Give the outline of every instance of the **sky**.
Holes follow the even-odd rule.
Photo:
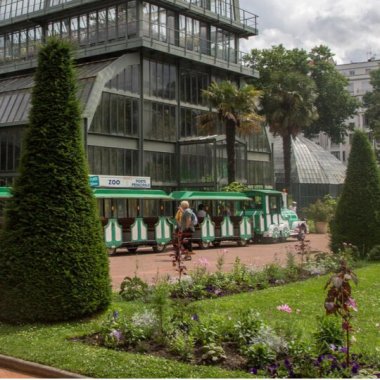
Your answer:
[[[380,59],[380,0],[240,0],[240,8],[250,11],[258,16],[258,23],[259,35],[251,37],[247,40],[241,40],[240,50],[247,52],[252,48],[269,49],[274,45],[283,44],[287,49],[302,48],[308,51],[315,46],[326,44],[335,55],[334,59],[338,64],[367,61],[371,56]]]

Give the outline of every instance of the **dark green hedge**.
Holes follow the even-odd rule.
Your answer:
[[[4,227],[0,240],[0,319],[12,322],[37,321],[61,321],[90,315],[109,306],[111,295],[108,260],[94,197],[88,183],[88,169],[83,147],[80,108],[76,95],[77,91],[71,47],[66,43],[52,38],[40,51],[33,92],[30,119],[23,145],[19,176],[14,187],[14,197],[9,203]]]
[[[338,203],[335,217],[331,224],[331,246],[334,251],[338,250],[344,242],[353,244],[358,247],[360,255],[364,257],[369,250],[376,245],[380,244],[380,177],[373,150],[366,135],[360,131],[355,131],[353,138],[352,147],[348,163],[346,178],[342,194]]]

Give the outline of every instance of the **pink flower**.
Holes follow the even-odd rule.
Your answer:
[[[358,310],[356,302],[353,298],[349,298],[347,302],[346,303],[347,306],[351,308],[355,311],[357,312]]]
[[[282,305],[275,307],[278,309],[276,310],[282,311],[287,313],[291,313],[292,311],[291,307],[289,305],[285,304],[283,305]]]
[[[205,258],[202,257],[198,259],[198,264],[202,266],[207,267],[209,266],[209,261]]]

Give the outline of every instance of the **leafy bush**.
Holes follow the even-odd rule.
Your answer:
[[[203,351],[202,359],[201,357],[202,362],[210,364],[216,364],[226,360],[226,355],[224,350],[222,346],[212,342],[210,342],[202,347],[202,353]]]
[[[317,352],[320,354],[327,354],[332,352],[335,348],[344,346],[344,338],[342,330],[338,318],[329,318],[324,316],[317,319],[318,323],[317,326],[317,330],[314,334],[316,344]]]
[[[125,277],[121,284],[121,288],[119,293],[124,300],[127,301],[139,300],[143,299],[147,297],[149,293],[149,288],[148,284],[138,277],[134,276],[135,277]]]
[[[275,361],[276,357],[276,353],[266,344],[263,342],[257,342],[259,343],[252,344],[246,347],[242,351],[243,355],[247,358],[248,365],[257,368],[265,368],[269,364]]]
[[[336,202],[331,196],[327,195],[323,199],[319,199],[315,202],[309,205],[305,210],[307,218],[312,220],[315,222],[330,222],[334,215],[336,207]]]
[[[203,321],[203,322],[196,325],[195,325],[194,329],[193,334],[197,342],[202,345],[207,345],[211,343],[215,343],[221,341],[223,337],[221,336],[220,335],[213,321]]]
[[[194,348],[195,344],[194,337],[182,331],[178,331],[169,339],[169,351],[178,356],[182,360],[186,362],[191,362],[194,357]]]
[[[254,338],[258,333],[263,326],[263,322],[259,314],[254,312],[252,310],[248,310],[242,314],[241,318],[236,321],[233,331],[231,339],[235,342],[241,347],[249,344],[253,342]]]

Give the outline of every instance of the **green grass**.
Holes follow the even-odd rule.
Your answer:
[[[190,365],[147,355],[140,355],[91,346],[69,340],[70,338],[95,332],[104,316],[100,315],[93,319],[79,322],[48,325],[34,325],[12,326],[0,323],[0,353],[52,366],[92,377],[107,378],[188,378],[227,378],[248,377],[248,373],[222,370],[215,367]],[[243,310],[251,308],[259,312],[267,323],[273,326],[277,323],[289,323],[302,329],[305,333],[305,339],[309,339],[316,326],[316,317],[324,313],[323,306],[325,293],[323,289],[328,277],[324,276],[299,283],[290,284],[282,287],[272,288],[252,293],[241,294],[218,299],[197,302],[195,306],[199,309],[200,318],[208,318],[214,312],[220,316],[231,317],[237,316]],[[375,326],[380,320],[380,264],[372,264],[356,270],[359,278],[359,285],[353,287],[353,296],[357,301],[359,309],[353,321],[354,327],[360,330],[354,333],[357,340],[353,348],[356,352],[360,350],[374,354],[380,345],[380,328]],[[144,306],[143,304],[119,302],[116,295],[110,311],[116,309],[123,313],[130,314]],[[289,305],[295,310],[300,308],[300,313],[287,314],[277,310],[276,306],[284,303]]]

